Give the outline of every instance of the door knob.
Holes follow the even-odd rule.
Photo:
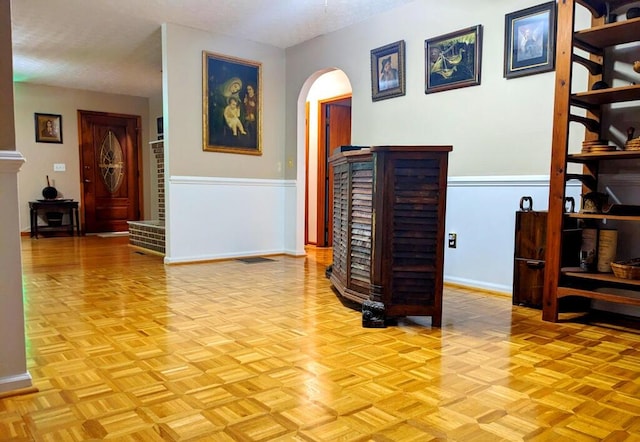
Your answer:
[[[86,183],[90,183],[92,181],[88,179],[84,179],[85,184]]]

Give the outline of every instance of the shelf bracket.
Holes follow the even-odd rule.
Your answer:
[[[571,60],[582,65],[588,70],[590,74],[595,76],[597,75],[601,75],[603,70],[602,65],[593,61],[578,55],[574,53]]]
[[[571,114],[569,116],[569,121],[577,122],[584,125],[590,132],[599,133],[600,129],[600,123],[596,120],[591,118],[583,117]]]
[[[580,174],[566,174],[566,179],[567,181],[575,179],[581,181],[584,185],[590,189],[594,190],[597,188],[597,184],[596,180],[593,176]]]
[[[577,0],[577,2],[589,10],[594,17],[600,17],[606,14],[608,9],[609,9],[608,2],[599,1],[597,2],[593,2],[582,0]]]

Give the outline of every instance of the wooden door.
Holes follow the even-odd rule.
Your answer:
[[[128,231],[127,221],[140,219],[140,169],[141,165],[140,154],[140,117],[136,116],[86,111],[79,111],[80,131],[80,155],[82,202],[84,229],[85,233],[115,232]]]
[[[320,114],[318,148],[318,177],[317,242],[317,246],[331,246],[333,241],[332,234],[332,225],[333,173],[330,169],[329,158],[337,147],[351,144],[351,96],[337,97],[330,100],[320,102]]]

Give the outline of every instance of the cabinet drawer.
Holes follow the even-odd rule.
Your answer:
[[[515,259],[514,264],[513,293],[513,305],[521,305],[540,308],[542,304],[544,277],[544,270],[545,262],[540,260]]]
[[[516,213],[515,240],[515,258],[524,258],[532,260],[545,260],[545,250],[547,219],[547,212],[524,211],[520,211]]]

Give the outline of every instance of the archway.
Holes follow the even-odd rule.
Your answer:
[[[344,72],[338,69],[328,69],[322,71],[318,71],[311,75],[304,84],[299,95],[298,101],[297,140],[297,190],[297,223],[300,227],[297,231],[297,243],[302,245],[318,243],[318,212],[323,212],[317,208],[324,203],[318,197],[327,199],[328,195],[319,188],[319,172],[322,178],[322,159],[318,159],[319,152],[325,153],[321,145],[319,149],[318,143],[325,143],[321,131],[326,129],[318,127],[320,118],[319,111],[322,103],[330,102],[334,99],[343,100],[348,97],[349,107],[352,88],[348,78]]]

